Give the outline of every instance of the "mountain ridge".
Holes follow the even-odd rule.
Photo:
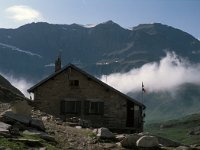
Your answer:
[[[66,25],[50,24],[45,22],[33,23],[27,24],[15,29],[0,29],[0,43],[9,45],[42,57],[40,58],[34,58],[30,56],[23,55],[13,51],[11,52],[7,52],[13,48],[5,47],[5,45],[0,45],[1,57],[1,67],[3,72],[12,72],[19,76],[27,77],[28,78],[31,76],[37,80],[42,77],[50,73],[52,68],[45,67],[45,65],[52,63],[60,52],[61,50],[63,64],[74,63],[93,74],[97,74],[97,75],[114,72],[127,71],[135,67],[139,67],[147,62],[158,61],[161,57],[165,56],[165,51],[175,51],[178,55],[189,58],[192,62],[198,62],[200,58],[199,52],[200,50],[200,42],[192,36],[187,33],[175,28],[165,25],[159,23],[138,25],[131,30],[126,29],[111,21],[107,21],[109,22],[101,23],[91,28],[87,28],[77,24]],[[26,71],[18,69],[22,66],[26,68],[32,67]],[[14,57],[17,63],[8,62],[9,58],[10,60]],[[20,59],[27,60],[28,64],[24,64]],[[8,56],[8,60],[4,59]],[[104,73],[100,71],[104,69]]]

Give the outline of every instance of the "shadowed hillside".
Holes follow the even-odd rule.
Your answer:
[[[6,80],[3,76],[0,75],[0,101],[3,102],[8,102],[16,100],[23,99],[24,95],[16,88],[10,84],[10,82]]]

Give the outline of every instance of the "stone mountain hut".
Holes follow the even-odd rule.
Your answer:
[[[28,88],[28,92],[34,94],[34,98],[33,103],[35,107],[47,113],[51,114],[64,120],[68,120],[69,118],[76,117],[89,122],[92,127],[106,127],[110,129],[123,130],[130,130],[134,132],[139,132],[143,131],[143,110],[146,108],[143,104],[137,101],[122,93],[89,74],[74,65],[70,64],[62,68],[61,67],[61,60],[62,59],[58,58],[55,63],[55,72],[29,89]]]

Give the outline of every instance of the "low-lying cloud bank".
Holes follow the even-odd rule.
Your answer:
[[[200,64],[192,64],[188,61],[184,59],[179,57],[174,53],[173,52],[171,53],[167,53],[166,57],[162,58],[159,62],[148,63],[139,68],[134,68],[130,71],[126,73],[116,73],[108,75],[107,76],[103,75],[101,78],[102,81],[108,84],[122,92],[125,93],[133,92],[137,92],[142,90],[142,82],[144,83],[144,87],[147,92],[173,91],[179,86],[185,83],[191,83],[195,84],[200,85]],[[29,93],[27,93],[27,89],[31,87],[34,83],[33,83],[22,78],[16,78],[12,75],[7,74],[3,74],[1,73],[10,83],[21,91],[25,96],[29,97]]]
[[[126,73],[117,73],[111,74],[107,76],[103,75],[101,78],[102,81],[108,84],[122,92],[126,93],[133,92],[137,92],[142,90],[142,81],[144,84],[144,88],[149,92],[171,91],[173,91],[179,86],[185,83],[192,83],[200,85],[200,64],[192,64],[188,61],[182,58],[177,56],[174,52],[170,53],[168,52],[165,57],[160,60],[160,62],[156,62],[144,64],[141,68],[134,68],[128,72]]]

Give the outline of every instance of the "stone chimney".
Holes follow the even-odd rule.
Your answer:
[[[55,72],[59,71],[60,69],[61,71],[61,57],[59,55],[55,62]]]

